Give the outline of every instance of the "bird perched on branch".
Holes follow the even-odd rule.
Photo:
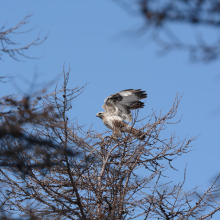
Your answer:
[[[140,140],[144,140],[145,136],[143,132],[134,128],[124,121],[131,122],[132,120],[131,110],[136,109],[142,108],[144,107],[144,103],[140,101],[139,100],[147,98],[147,94],[143,91],[140,89],[135,90],[131,89],[127,89],[111,95],[105,99],[104,103],[106,103],[101,107],[106,111],[97,113],[97,117],[101,118],[106,127],[107,127],[112,130],[113,130],[113,135],[115,135],[119,137],[124,133],[130,133],[137,137]]]

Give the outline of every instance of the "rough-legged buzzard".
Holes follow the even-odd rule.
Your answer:
[[[144,107],[144,103],[140,101],[138,101],[147,97],[147,95],[145,91],[141,91],[141,89],[135,90],[131,89],[127,89],[111,95],[105,99],[104,103],[106,103],[101,107],[106,111],[104,112],[99,112],[96,116],[101,118],[104,124],[109,128],[113,130],[113,134],[120,137],[122,132],[126,133],[130,133],[137,137],[138,139],[143,140],[145,137],[143,132],[136,129],[129,125],[128,123],[124,122],[124,120],[129,122],[133,121],[132,120],[131,110],[135,109],[142,108]]]

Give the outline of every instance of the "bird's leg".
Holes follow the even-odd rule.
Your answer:
[[[117,140],[117,134],[116,136],[115,131],[113,131],[113,133],[111,137],[113,139]]]

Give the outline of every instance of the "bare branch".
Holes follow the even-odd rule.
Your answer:
[[[29,23],[28,19],[33,15],[31,13],[30,15],[26,15],[23,20],[20,21],[17,25],[4,31],[5,27],[4,25],[0,30],[0,46],[1,44],[0,52],[8,54],[11,58],[17,61],[20,61],[19,57],[23,57],[31,59],[39,59],[39,58],[27,56],[24,52],[29,49],[33,46],[36,46],[41,44],[47,39],[48,35],[47,35],[42,39],[40,39],[40,35],[34,40],[27,44],[23,46],[16,46],[20,44],[21,43],[16,43],[15,41],[11,40],[11,37],[16,34],[25,34],[33,30],[33,29],[21,32],[16,32],[19,30],[24,26]]]

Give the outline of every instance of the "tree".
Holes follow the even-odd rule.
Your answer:
[[[115,139],[111,132],[100,133],[90,128],[86,131],[74,121],[69,120],[67,113],[71,108],[70,102],[83,91],[84,87],[68,89],[69,71],[63,73],[64,79],[61,88],[56,87],[54,93],[46,94],[46,89],[39,94],[20,98],[13,96],[3,97],[0,101],[1,108],[0,115],[0,180],[1,186],[0,193],[1,215],[2,219],[11,219],[15,218],[28,219],[109,219],[172,219],[210,219],[220,208],[219,204],[220,188],[218,176],[204,193],[196,187],[187,192],[183,189],[186,176],[186,170],[182,181],[176,185],[166,181],[164,177],[166,170],[175,168],[172,162],[190,151],[191,144],[196,138],[180,140],[174,134],[164,137],[163,132],[168,126],[181,121],[175,119],[181,97],[178,93],[171,108],[165,115],[155,112],[141,120],[137,117],[139,112],[135,112],[132,126],[145,132],[146,137],[145,141],[140,141],[131,134],[126,134],[121,138]],[[145,174],[141,176],[137,172],[141,170]]]
[[[65,149],[59,154],[54,155],[54,149],[43,142],[40,148],[38,143],[31,143],[35,153],[20,152],[21,159],[28,165],[25,175],[17,167],[9,166],[3,166],[0,170],[2,213],[2,217],[12,218],[13,216],[28,217],[35,219],[144,219],[152,218],[167,219],[187,219],[191,218],[210,219],[219,209],[218,200],[220,189],[216,179],[207,191],[202,193],[195,188],[188,192],[184,192],[185,175],[183,181],[177,185],[164,182],[163,176],[166,169],[175,169],[172,165],[173,160],[190,151],[191,143],[195,138],[180,141],[173,133],[169,138],[161,138],[161,134],[166,127],[172,124],[177,111],[181,96],[177,96],[171,109],[164,115],[153,113],[141,121],[143,126],[139,129],[145,132],[147,138],[141,142],[131,134],[125,135],[121,138],[114,139],[109,132],[101,134],[91,129],[84,131],[80,126],[70,122],[67,116],[67,112],[70,108],[68,101],[74,97],[73,95],[76,90],[67,90],[69,74],[64,72],[64,81],[62,89],[62,99],[58,98],[56,90],[53,96],[54,100],[43,97],[44,109],[52,106],[52,111],[48,112],[49,116],[37,119],[39,126],[35,126],[34,132],[41,140],[44,136],[48,142],[54,142]],[[11,148],[19,148],[24,140],[15,136],[11,137],[6,136],[2,140],[2,145]],[[51,165],[44,164],[44,172],[38,167],[31,164],[41,164],[43,157],[38,153],[39,149],[51,154]],[[77,157],[68,154],[68,148],[78,153]],[[137,173],[139,169],[145,170],[142,178]],[[137,127],[138,113],[135,117],[133,126]],[[20,162],[19,158],[14,158],[14,162]]]
[[[35,95],[21,97],[13,95],[10,95],[0,98],[0,145],[1,151],[0,156],[0,166],[16,168],[24,175],[29,172],[29,168],[35,166],[45,170],[45,165],[52,166],[50,158],[52,157],[51,150],[53,151],[53,156],[60,154],[62,154],[63,148],[53,141],[49,140],[44,136],[35,133],[35,128],[44,130],[49,128],[47,125],[41,123],[41,121],[46,119],[52,123],[53,119],[60,116],[56,115],[52,117],[49,116],[49,112],[54,110],[51,105],[44,108],[38,104],[42,98],[48,98],[53,95],[57,94],[63,90],[61,90],[54,93],[45,95],[46,90],[44,88],[42,91],[38,91]],[[33,15],[28,15],[23,19],[17,25],[4,31],[5,25],[1,28],[0,33],[1,48],[0,49],[3,53],[8,54],[13,60],[19,61],[19,57],[32,58],[24,54],[24,51],[29,49],[34,46],[42,44],[47,39],[40,40],[39,36],[33,41],[21,47],[16,47],[17,43],[11,39],[14,34],[25,34],[32,30],[21,32],[15,32],[19,30],[29,22],[28,19]],[[21,154],[35,154],[41,156],[41,160],[36,163],[27,164]],[[0,79],[0,83],[5,83],[12,79],[9,77],[3,75]],[[50,152],[42,151],[41,147],[45,145],[51,149]],[[69,151],[69,154],[73,156],[75,153]],[[17,144],[12,144],[16,138]],[[33,145],[38,146],[38,148],[33,149]],[[55,127],[61,124],[53,125]]]
[[[219,39],[219,35],[216,35],[216,40],[212,42],[209,38],[204,37],[206,30],[195,33],[195,42],[187,42],[181,38],[181,34],[177,30],[174,25],[177,24],[184,29],[186,26],[194,28],[195,26],[204,27],[209,27],[209,30],[218,31],[220,26],[220,20],[219,16],[220,10],[220,1],[218,0],[211,1],[207,0],[175,0],[177,1],[168,0],[164,1],[158,0],[153,1],[149,0],[134,1],[120,0],[113,1],[118,4],[130,14],[137,16],[141,16],[143,23],[141,27],[137,31],[141,36],[150,32],[153,34],[152,40],[161,48],[161,53],[166,53],[175,50],[184,50],[188,51],[192,60],[209,62],[218,59],[220,54]]]

